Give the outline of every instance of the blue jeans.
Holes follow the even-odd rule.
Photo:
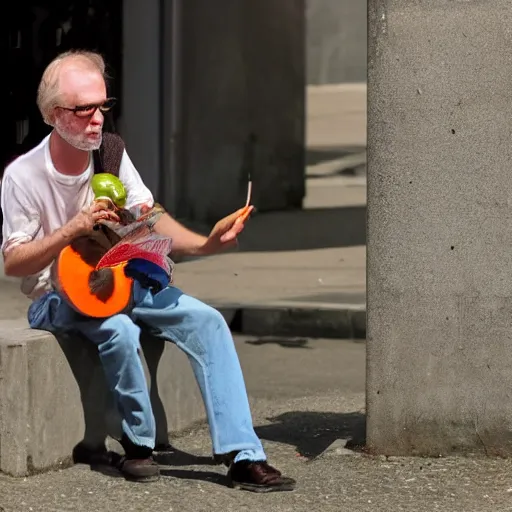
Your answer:
[[[154,449],[156,429],[143,367],[139,354],[140,346],[140,324],[149,326],[153,334],[176,344],[189,358],[204,401],[214,453],[219,455],[237,451],[236,460],[267,460],[262,445],[254,431],[244,380],[230,330],[221,314],[213,308],[185,294],[175,287],[166,288],[155,295],[135,283],[134,296],[135,305],[130,315],[120,314],[104,319],[91,318],[80,315],[73,309],[55,292],[47,293],[32,303],[28,312],[28,320],[31,328],[45,330],[53,333],[78,332],[97,346],[108,384],[113,393],[122,417],[122,429],[132,443]]]

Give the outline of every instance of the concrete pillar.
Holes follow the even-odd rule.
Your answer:
[[[297,0],[216,0],[188,0],[182,3],[183,58],[182,63],[183,81],[181,102],[183,126],[182,171],[186,183],[180,184],[185,200],[179,215],[200,221],[212,221],[244,205],[249,171],[254,183],[254,203],[260,211],[300,207],[304,194],[304,104],[305,88],[304,25],[304,0]]]
[[[424,3],[405,0],[370,0],[368,119],[368,318],[367,440],[370,448],[379,453],[437,455],[452,452],[478,452],[508,455],[512,453],[512,189],[511,181],[512,123],[512,12],[509,0],[491,2],[432,0]]]
[[[160,45],[161,38],[160,21],[160,0],[147,0],[143,2],[136,0],[123,0],[123,34],[122,109],[119,125],[119,130],[125,141],[130,156],[146,185],[156,196],[160,197],[161,147],[161,112]]]

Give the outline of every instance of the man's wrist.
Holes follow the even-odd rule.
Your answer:
[[[190,256],[206,256],[211,253],[209,249],[208,242],[208,237],[202,237],[187,251],[186,250],[186,254]]]
[[[58,230],[54,232],[54,233],[63,244],[66,245],[70,244],[79,234],[75,227],[72,223],[68,223],[63,226]]]

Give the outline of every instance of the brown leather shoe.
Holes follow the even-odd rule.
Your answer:
[[[150,482],[157,481],[160,476],[160,472],[158,464],[151,457],[143,459],[134,459],[136,458],[128,459],[123,457],[118,466],[119,470],[127,480],[138,482]]]
[[[153,449],[149,447],[134,444],[124,433],[120,441],[125,452],[125,456],[121,458],[118,464],[118,468],[127,480],[139,482],[150,482],[158,480],[160,476],[160,472],[159,467],[152,457]]]
[[[238,489],[256,492],[267,492],[290,491],[294,490],[296,482],[294,479],[282,476],[281,472],[271,466],[265,461],[258,461],[256,462],[243,460],[232,464],[228,473],[228,477],[231,487]]]

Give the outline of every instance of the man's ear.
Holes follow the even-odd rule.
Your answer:
[[[45,124],[50,125],[48,126],[54,127],[55,124],[56,110],[54,107],[48,114],[44,120]]]

